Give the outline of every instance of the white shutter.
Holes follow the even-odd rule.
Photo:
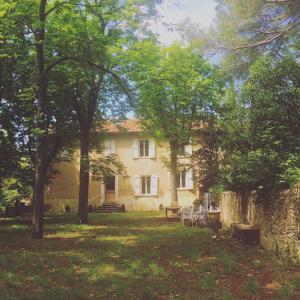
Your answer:
[[[139,143],[138,139],[133,139],[133,158],[138,158],[139,156]]]
[[[193,189],[193,174],[191,169],[189,170],[187,170],[186,173],[186,187],[189,189]]]
[[[158,195],[158,177],[154,175],[152,175],[151,178],[151,195],[156,196]]]
[[[152,139],[150,139],[149,142],[149,157],[151,158],[155,158],[155,141]]]
[[[140,195],[140,176],[136,175],[134,176],[133,177],[133,187],[134,195],[136,196]]]
[[[115,145],[115,140],[110,140],[110,154],[116,154]]]
[[[190,145],[185,145],[184,150],[186,155],[192,155],[192,145],[188,144]]]
[[[105,140],[104,145],[105,149],[104,150],[104,155],[106,155],[106,156],[110,154],[110,140]]]

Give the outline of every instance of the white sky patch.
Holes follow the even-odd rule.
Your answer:
[[[215,12],[216,2],[213,0],[164,0],[163,4],[159,8],[159,12],[163,19],[163,22],[173,24],[177,24],[182,22],[189,18],[193,23],[197,23],[202,29],[208,28],[211,24],[215,16]],[[169,31],[166,26],[163,25],[162,22],[153,22],[151,28],[153,32],[159,34],[159,39],[164,45],[169,45],[175,41],[180,40],[180,36],[178,32],[174,31]]]

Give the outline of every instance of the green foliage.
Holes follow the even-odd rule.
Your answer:
[[[18,190],[16,179],[12,178],[8,179],[3,180],[1,188],[1,192],[0,197],[1,195],[0,208],[0,213],[2,213],[4,212],[6,207],[10,206],[14,206],[17,201],[21,198],[20,194]]]
[[[236,96],[236,101],[233,106],[228,99],[228,104],[233,112],[228,113],[224,119],[224,141],[222,149],[224,150],[224,161],[222,167],[222,181],[227,189],[238,191],[257,189],[287,188],[299,182],[300,152],[300,130],[299,123],[300,101],[299,86],[300,82],[299,63],[288,56],[275,61],[268,55],[258,60],[251,68],[249,77],[242,86],[241,94]]]
[[[217,70],[213,67],[194,51],[189,47],[183,47],[178,44],[174,44],[167,48],[160,48],[151,41],[140,42],[130,53],[130,56],[134,62],[131,67],[131,75],[137,84],[138,88],[138,100],[136,104],[136,114],[141,118],[143,126],[152,136],[170,141],[176,141],[180,144],[188,143],[191,135],[192,124],[200,120],[206,110],[208,110],[215,101],[218,101],[218,97],[221,87],[217,74]]]
[[[296,56],[299,49],[299,5],[298,1],[273,1],[255,0],[251,1],[245,0],[218,0],[216,22],[206,34],[200,33],[202,40],[202,45],[210,50],[221,52],[224,55],[221,63],[224,74],[228,78],[239,78],[248,73],[251,64],[264,53],[269,53],[274,57],[278,57],[287,52]]]
[[[220,173],[220,169],[221,157],[220,149],[222,141],[222,131],[220,127],[220,123],[217,116],[218,107],[215,107],[215,115],[206,116],[203,128],[200,129],[195,132],[196,142],[202,146],[194,152],[191,157],[191,166],[193,169],[193,173],[194,179],[198,186],[202,188],[200,189],[205,192],[210,191],[219,192]]]
[[[69,160],[75,143],[78,139],[79,127],[84,129],[83,136],[89,137],[91,128],[96,129],[96,121],[103,121],[104,111],[109,112],[108,105],[116,107],[116,95],[120,98],[124,91],[116,84],[123,74],[119,74],[119,55],[127,47],[136,41],[139,35],[148,36],[145,21],[156,13],[156,6],[161,0],[147,0],[121,1],[117,0],[101,1],[57,1],[51,0],[45,1],[45,21],[41,20],[43,13],[39,11],[42,1],[29,0],[19,1],[12,0],[6,1],[0,0],[0,14],[1,18],[0,31],[0,97],[1,101],[0,120],[0,161],[0,182],[7,178],[15,178],[20,185],[29,187],[33,185],[34,178],[33,174],[36,161],[36,149],[40,144],[41,153],[37,162],[42,165],[42,180],[36,182],[47,183],[55,172],[54,163],[63,160]],[[5,199],[14,197],[11,192],[5,191]],[[25,157],[29,162],[26,169],[21,159]],[[44,66],[38,65],[38,55]],[[42,47],[42,51],[38,51],[38,46]],[[43,81],[43,90],[39,85]],[[27,180],[30,172],[31,179]]]

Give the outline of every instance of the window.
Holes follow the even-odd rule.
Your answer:
[[[188,145],[180,145],[178,149],[178,155],[179,157],[182,156],[180,157],[184,156],[188,156],[192,155],[192,145],[190,144],[186,144]]]
[[[187,171],[183,170],[178,173],[177,174],[177,188],[184,188],[188,187],[186,185],[186,172]]]
[[[135,196],[157,196],[158,194],[158,177],[155,175],[145,175],[139,176],[141,175],[136,175],[134,176],[133,177],[133,191]]]
[[[149,157],[149,140],[145,139],[146,140],[139,140],[139,157]]]
[[[141,176],[141,194],[143,195],[147,195],[151,194],[151,176]]]
[[[143,138],[141,139],[133,139],[133,157],[134,159],[145,158],[149,158],[154,159],[155,157],[155,141],[152,139],[147,139]]]
[[[180,145],[178,149],[178,156],[185,156],[185,146],[184,145]]]
[[[103,151],[105,156],[112,155],[116,154],[115,147],[116,147],[115,144],[115,140],[109,139],[110,140],[105,140],[104,145],[104,151]]]

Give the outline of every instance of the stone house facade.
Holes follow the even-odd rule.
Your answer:
[[[127,210],[158,210],[161,205],[165,206],[170,205],[171,197],[169,185],[169,172],[164,162],[164,158],[168,156],[169,148],[167,141],[158,141],[146,135],[141,128],[136,119],[130,119],[118,126],[112,123],[106,125],[105,142],[104,140],[105,150],[103,155],[112,154],[116,155],[126,168],[126,176],[118,175],[106,179],[105,183],[100,181],[93,181],[91,173],[89,191],[89,204],[97,207],[101,206],[104,202],[115,202],[119,204],[124,204]],[[79,150],[75,150],[72,162],[62,162],[54,167],[59,170],[58,176],[54,180],[52,184],[47,187],[45,195],[45,204],[51,205],[54,212],[59,212],[64,211],[65,207],[69,206],[72,211],[77,211],[79,183],[79,173],[80,161]],[[192,205],[197,196],[191,169],[187,169],[178,172],[178,197],[180,206],[185,206]],[[178,159],[183,163],[188,160],[187,156],[193,152],[193,145],[185,145],[181,154]]]

